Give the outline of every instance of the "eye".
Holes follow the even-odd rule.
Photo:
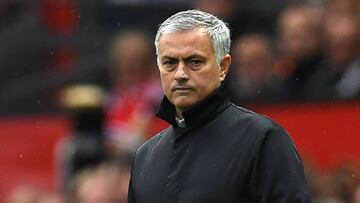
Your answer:
[[[203,65],[205,63],[203,59],[198,57],[192,57],[190,58],[186,61],[188,66],[192,69],[195,70],[196,70],[200,69]]]
[[[190,62],[192,65],[197,66],[201,65],[203,61],[200,59],[191,59]]]
[[[162,65],[165,69],[170,70],[174,70],[176,67],[178,63],[178,61],[174,59],[166,59],[162,61]]]
[[[173,66],[177,64],[178,63],[174,60],[165,60],[164,62],[163,60],[163,65],[166,66]]]

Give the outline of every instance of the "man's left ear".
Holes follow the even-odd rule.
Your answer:
[[[224,81],[229,69],[231,62],[231,58],[230,54],[226,54],[223,58],[220,63],[220,80],[221,82]]]

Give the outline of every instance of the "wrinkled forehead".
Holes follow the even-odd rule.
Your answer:
[[[160,44],[164,45],[165,44],[169,45],[171,44],[175,44],[175,39],[176,41],[180,41],[183,43],[189,44],[194,43],[194,44],[200,41],[202,41],[202,45],[203,43],[204,45],[209,43],[212,49],[212,41],[208,32],[206,28],[201,27],[199,28],[184,30],[177,30],[179,31],[172,30],[167,32],[161,33],[163,34],[159,37],[158,46],[157,48],[160,49]]]
[[[196,31],[200,31],[198,32],[201,33],[205,35],[208,35],[209,37],[208,28],[202,26],[198,27],[200,26],[196,27],[186,28],[179,28],[175,27],[171,29],[166,29],[162,31],[164,32],[160,33],[159,40],[160,40],[163,35],[169,34],[184,33]]]
[[[166,46],[168,48],[170,47],[189,46],[194,48],[198,46],[204,46],[208,47],[212,45],[211,40],[208,34],[205,30],[201,29],[194,29],[192,30],[164,33],[161,37],[159,41],[159,48]]]

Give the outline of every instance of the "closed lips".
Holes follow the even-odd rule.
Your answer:
[[[191,90],[193,89],[187,86],[178,86],[172,89],[173,91],[180,90]]]

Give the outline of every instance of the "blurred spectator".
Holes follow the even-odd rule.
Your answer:
[[[3,0],[1,1],[0,2],[0,23],[1,27],[5,27],[11,25],[15,20],[20,11],[21,11],[20,6],[20,5],[14,3],[9,0]]]
[[[360,184],[357,184],[354,189],[354,191],[352,197],[352,203],[360,203]]]
[[[127,202],[129,181],[130,181],[131,162],[132,158],[132,153],[126,152],[125,152],[120,155],[118,155],[115,157],[105,162],[99,167],[99,171],[100,175],[110,183],[111,187],[112,198],[114,199],[114,202],[121,203],[125,203]]]
[[[43,193],[42,192],[39,188],[29,185],[20,185],[16,187],[10,192],[5,201],[5,203],[37,203],[39,202],[41,198]]]
[[[238,8],[239,2],[235,0],[193,0],[193,7],[202,10],[213,14],[223,19],[230,20],[237,14],[237,10]]]
[[[331,173],[323,171],[320,170],[313,165],[306,163],[305,168],[304,166],[307,182],[309,186],[311,199],[313,203],[343,203],[341,200],[339,193],[339,188],[337,184],[337,182],[335,178]]]
[[[43,27],[38,17],[33,4],[28,2],[21,3],[14,1],[4,0],[6,1],[1,1],[0,21],[1,25],[0,36],[0,72],[0,113],[6,113],[22,111],[25,109],[32,111],[38,109],[37,101],[41,100],[45,103],[43,95],[34,95],[33,92],[29,91],[34,84],[29,85],[29,84],[24,85],[19,82],[20,77],[21,81],[27,83],[25,75],[31,75],[44,68],[47,61],[44,56],[49,52],[49,49],[44,47],[39,41],[41,40],[49,39],[48,33],[44,32]],[[47,108],[46,103],[42,108]],[[17,60],[21,58],[21,63]],[[42,60],[37,59],[42,58]]]
[[[360,181],[360,173],[359,168],[358,168],[351,162],[345,162],[341,164],[339,164],[339,165],[334,173],[334,177],[336,181],[336,186],[338,187],[339,195],[340,199],[345,202],[351,202],[352,200],[352,193],[353,195],[357,185],[359,185]]]
[[[336,167],[334,171],[323,171],[308,163],[305,166],[305,172],[309,187],[313,203],[349,203],[354,202],[357,197],[358,187],[360,180],[360,172],[353,162],[343,162]]]
[[[248,34],[235,39],[233,50],[233,59],[232,76],[229,82],[230,94],[231,99],[236,103],[263,102],[275,101],[278,97],[276,93],[279,87],[278,83],[275,78],[273,72],[273,67],[275,58],[274,49],[269,39],[265,35],[259,34]]]
[[[334,14],[327,17],[325,25],[325,37],[326,41],[325,46],[325,51],[326,59],[324,63],[325,65],[314,75],[310,88],[312,97],[319,99],[350,99],[359,97],[360,93],[360,24],[358,19],[354,16],[346,14]]]
[[[59,1],[49,0],[19,1],[1,0],[0,7],[0,24],[2,29],[0,31],[0,70],[2,74],[0,76],[0,113],[12,114],[15,113],[50,113],[56,111],[56,99],[54,93],[66,80],[61,70],[69,70],[74,67],[76,53],[66,42],[69,36],[74,32],[77,27],[78,14],[75,4],[72,0],[65,0]]]
[[[325,5],[326,13],[331,14],[359,14],[360,10],[360,1],[356,0],[325,0]]]
[[[307,5],[296,5],[286,8],[280,15],[278,22],[278,29],[280,52],[280,57],[276,63],[276,67],[275,67],[277,75],[283,80],[284,93],[289,101],[297,101],[305,99],[307,93],[306,86],[309,81],[309,79],[316,71],[319,67],[322,60],[321,43],[322,10],[318,8]]]
[[[61,164],[64,169],[63,176],[63,184],[65,192],[67,191],[72,178],[80,171],[85,168],[98,165],[99,164],[106,159],[107,154],[104,142],[105,136],[103,130],[104,115],[103,106],[104,92],[99,87],[92,85],[76,85],[65,89],[62,94],[62,103],[70,118],[73,129],[72,135],[68,139],[62,143],[60,155],[63,160]]]
[[[94,168],[88,168],[79,173],[73,180],[72,189],[72,193],[71,202],[82,203],[126,203],[127,199],[128,186],[130,178],[130,156],[129,158],[125,152],[124,156],[119,159],[106,162],[99,166]]]
[[[97,202],[106,203],[113,203],[110,192],[113,188],[112,189],[110,185],[107,177],[100,176],[98,171],[94,168],[88,168],[78,173],[74,179],[73,192],[73,196],[69,202],[76,203],[99,203]]]
[[[228,23],[231,28],[231,34],[233,39],[238,37],[246,33],[255,32],[260,32],[270,34],[272,34],[273,30],[273,26],[275,22],[275,15],[270,11],[252,9],[247,6],[250,3],[246,0],[192,0],[192,7],[196,9],[202,10],[213,14],[224,20],[224,22]]]
[[[187,3],[192,0],[106,0],[114,4],[129,4],[133,5],[150,4],[187,4]]]
[[[165,127],[167,125],[155,116],[154,111],[156,110],[162,96],[161,85],[156,70],[155,60],[152,49],[152,39],[146,34],[138,30],[127,30],[116,35],[112,41],[110,52],[111,73],[114,80],[114,84],[110,93],[108,104],[106,120],[106,127],[110,138],[109,143],[115,152],[125,150],[133,150],[151,135]]]
[[[51,192],[49,193],[44,193],[40,199],[38,203],[65,203],[65,201],[64,197],[60,194],[56,192]]]
[[[74,33],[78,28],[79,20],[78,15],[80,14],[78,6],[76,0],[36,0],[39,7],[39,15],[43,23],[46,25],[48,29],[60,35],[70,35]]]
[[[312,201],[314,203],[346,203],[337,198],[329,197],[324,197],[323,199]]]

